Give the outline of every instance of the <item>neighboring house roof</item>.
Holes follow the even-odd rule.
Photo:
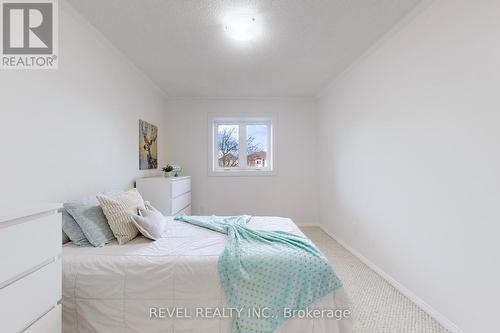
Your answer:
[[[226,155],[225,158],[229,160],[233,160],[238,159],[238,158],[239,157],[234,155],[230,153]],[[222,160],[223,158],[224,157],[220,157],[219,160]]]
[[[267,155],[267,153],[263,151],[258,151],[260,152],[256,152],[249,155],[247,157],[248,160],[255,160],[259,158],[262,159],[266,159]]]
[[[247,156],[247,163],[251,166],[255,166],[257,160],[260,159],[264,161],[266,160],[267,156],[267,152],[261,151],[250,154],[250,155]],[[239,157],[230,153],[225,156],[225,160],[228,161],[233,161],[238,159]],[[224,159],[221,157],[217,160],[221,161]]]

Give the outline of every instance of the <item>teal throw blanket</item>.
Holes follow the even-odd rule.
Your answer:
[[[182,215],[175,219],[228,235],[228,241],[218,261],[218,267],[222,285],[231,307],[240,310],[233,323],[233,333],[273,333],[289,318],[290,311],[303,310],[313,305],[316,301],[339,288],[342,284],[324,255],[309,239],[281,231],[259,231],[251,229],[247,225],[251,217],[246,215],[230,217],[204,216],[188,216]]]

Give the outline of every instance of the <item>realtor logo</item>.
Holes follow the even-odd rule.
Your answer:
[[[57,0],[0,0],[1,17],[1,63],[0,67],[3,69],[53,69],[57,68],[58,49],[57,32]]]

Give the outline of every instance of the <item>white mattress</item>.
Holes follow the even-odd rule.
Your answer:
[[[232,318],[201,318],[196,316],[196,308],[222,309],[229,308],[221,285],[217,268],[218,257],[225,245],[226,239],[225,235],[168,218],[168,227],[163,238],[155,242],[139,237],[120,247],[115,241],[101,248],[78,247],[69,242],[63,248],[63,333],[86,332],[121,333],[126,332],[223,333],[231,333]],[[318,319],[303,319],[295,318],[288,321],[278,332],[283,333],[349,333],[351,325],[350,320]],[[303,235],[297,227],[290,219],[273,217],[253,217],[249,225],[258,230],[280,230]],[[348,299],[342,288],[318,301],[315,307],[322,309],[345,309],[349,307]],[[150,308],[174,309],[183,312],[172,318],[150,319]]]

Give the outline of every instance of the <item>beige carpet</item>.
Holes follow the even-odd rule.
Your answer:
[[[406,297],[400,293],[382,278],[319,228],[313,227],[301,228],[306,235],[311,238],[329,259],[338,275],[342,280],[347,291],[353,303],[354,333],[450,333]]]

